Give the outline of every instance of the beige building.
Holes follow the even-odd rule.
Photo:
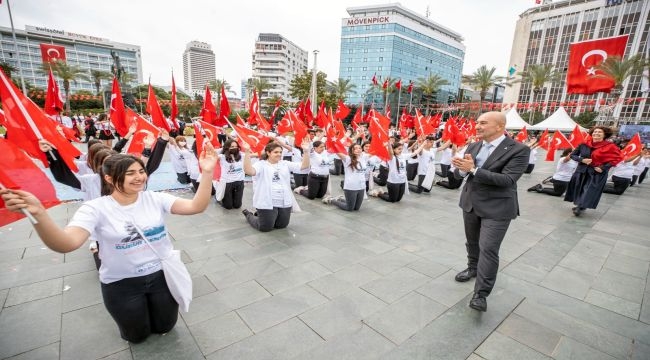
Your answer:
[[[546,1],[544,5],[533,7],[521,14],[516,26],[509,67],[519,72],[525,70],[530,64],[554,64],[555,68],[565,73],[568,65],[569,43],[629,34],[628,44],[625,52],[626,56],[648,52],[648,34],[650,30],[650,1],[638,0],[565,0],[552,2]],[[628,122],[646,121],[650,119],[650,102],[647,98],[649,94],[641,75],[631,77],[624,85],[622,98],[629,99],[617,106],[600,106],[601,101],[607,104],[615,101],[611,95],[603,93],[589,95],[567,94],[565,78],[561,81],[546,85],[534,102],[547,104],[546,110],[547,116],[552,110],[548,105],[571,104],[565,108],[569,114],[574,116],[591,109],[599,111],[603,117]],[[530,83],[522,83],[506,87],[503,103],[533,103],[533,92]]]
[[[262,79],[267,81],[272,87],[267,91],[258,95],[263,99],[278,96],[288,101],[297,101],[298,99],[290,98],[289,91],[290,82],[297,76],[308,70],[308,53],[289,40],[278,34],[264,33],[260,33],[255,43],[255,48],[252,55],[252,77],[255,79]]]
[[[183,63],[184,89],[189,93],[193,94],[198,93],[202,95],[205,89],[206,84],[212,81],[216,80],[215,55],[211,48],[211,45],[203,42],[196,41],[192,41],[186,45],[186,49],[183,54]]]

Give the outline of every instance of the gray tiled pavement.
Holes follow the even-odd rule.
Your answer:
[[[262,234],[250,229],[238,211],[226,211],[212,204],[205,213],[191,217],[169,216],[168,228],[194,278],[194,298],[190,312],[181,316],[175,329],[164,336],[153,336],[143,344],[131,345],[123,341],[103,305],[94,264],[86,247],[64,256],[46,249],[24,220],[0,229],[0,359],[431,359],[650,359],[650,224],[650,183],[631,188],[622,196],[604,195],[599,208],[576,218],[570,212],[571,205],[556,198],[528,193],[524,190],[552,172],[552,164],[539,161],[533,174],[523,176],[519,183],[522,216],[513,222],[501,250],[501,269],[494,293],[488,298],[488,313],[480,314],[466,307],[473,285],[453,282],[453,275],[466,265],[461,215],[457,206],[458,192],[435,187],[430,195],[407,195],[401,203],[391,204],[372,198],[364,202],[360,213],[347,213],[313,200],[299,199],[303,212],[293,215],[289,228]],[[50,214],[63,225],[79,205],[74,203],[51,208]],[[244,203],[250,206],[252,189],[247,184]],[[333,193],[342,193],[336,185]]]

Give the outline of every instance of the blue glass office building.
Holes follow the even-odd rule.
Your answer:
[[[431,74],[436,74],[446,79],[451,84],[443,87],[437,97],[437,102],[447,102],[449,95],[456,95],[460,86],[465,50],[462,36],[456,32],[433,22],[396,3],[384,5],[356,7],[346,9],[350,17],[342,19],[341,45],[339,77],[350,80],[356,87],[356,94],[352,94],[347,98],[348,103],[359,103],[363,100],[366,105],[374,97],[366,94],[371,87],[374,74],[381,83],[387,78],[402,80],[403,88],[401,104],[408,103],[408,96],[405,92],[410,80],[416,83],[418,79],[427,77]],[[374,96],[375,103],[381,108],[381,96]]]

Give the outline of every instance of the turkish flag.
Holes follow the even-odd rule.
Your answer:
[[[542,149],[549,150],[549,143],[550,139],[548,135],[548,129],[546,129],[541,135],[538,141],[539,145]]]
[[[215,124],[217,118],[217,114],[216,109],[212,101],[212,96],[209,88],[206,84],[206,89],[205,93],[203,106],[200,112],[199,116],[201,116],[203,120],[211,124]]]
[[[43,64],[45,64],[57,61],[61,61],[66,62],[66,51],[64,46],[55,45],[51,44],[41,43],[40,46]]]
[[[401,90],[402,86],[402,84],[401,79],[399,80],[395,83],[395,87],[399,90]]]
[[[120,136],[125,136],[128,132],[128,126],[126,122],[125,106],[123,100],[119,83],[116,77],[114,77],[112,87],[109,116],[111,122]]]
[[[300,119],[298,117],[296,113],[292,111],[289,111],[289,117],[291,121],[291,125],[294,133],[294,147],[300,147],[304,138],[308,135],[308,130],[306,124]]]
[[[292,131],[293,129],[291,122],[291,118],[289,110],[278,123],[276,127],[276,130],[279,135],[283,135],[287,133]]]
[[[49,166],[46,157],[39,148],[38,141],[44,139],[51,143],[58,151],[62,159],[72,171],[77,173],[78,169],[74,161],[76,157],[80,156],[81,152],[64,137],[57,129],[57,123],[48,118],[46,114],[34,103],[17,89],[15,85],[7,78],[4,72],[0,71],[0,96],[5,114],[5,125],[10,135],[8,139],[18,147],[26,151],[29,155],[42,161],[45,167]]]
[[[426,136],[431,134],[435,132],[435,127],[434,129],[431,125],[429,121],[428,123],[425,118],[420,112],[417,108],[416,110],[416,114],[414,122],[415,129],[418,136]]]
[[[573,148],[575,148],[579,145],[584,142],[584,136],[580,129],[579,125],[576,125],[573,130],[568,139],[569,143],[571,144]]]
[[[620,36],[579,42],[570,44],[569,53],[569,60],[567,74],[567,94],[592,94],[598,92],[604,92],[609,93],[614,85],[613,79],[602,77],[604,74],[595,68],[609,57],[614,56],[623,57],[629,35]]]
[[[407,93],[411,94],[410,93],[412,92],[414,84],[411,80],[409,83],[409,85],[407,89]]]
[[[231,110],[228,99],[225,92],[225,88],[223,85],[221,89],[220,110],[219,117],[218,121],[216,125],[224,127],[223,126],[227,125],[227,121],[226,120],[231,113]]]
[[[23,151],[7,140],[0,138],[0,153],[2,154],[0,170],[0,182],[4,187],[12,189],[18,189],[30,192],[37,197],[47,209],[60,203],[56,196],[56,192],[51,182],[44,173]],[[22,213],[11,212],[6,209],[4,203],[0,197],[0,227],[25,217]]]
[[[371,142],[369,150],[369,153],[376,156],[385,161],[389,161],[391,157],[386,146],[389,141],[388,130],[391,121],[373,109],[371,109],[368,114],[369,127],[369,131],[371,135]]]
[[[382,86],[382,87],[385,91],[388,87],[389,83],[389,79],[387,78],[384,82]]]
[[[174,128],[178,130],[180,128],[176,119],[178,115],[178,106],[177,102],[176,89],[174,77],[172,72],[172,82],[171,95],[170,114],[170,118],[173,124]]]
[[[524,126],[520,132],[515,136],[515,140],[516,140],[522,143],[528,139],[528,135],[526,127]]]
[[[274,110],[272,111],[271,118],[272,121],[275,122],[276,114],[278,110],[282,104],[282,98],[279,98],[276,102],[275,107],[274,105]]]
[[[325,129],[327,137],[326,138],[326,143],[327,151],[331,153],[342,153],[347,154],[347,150],[343,140],[345,136],[345,130],[341,131],[342,129],[342,124],[340,127],[336,122],[340,123],[340,121],[335,120],[330,109],[330,112],[328,118],[328,122]]]
[[[564,135],[560,131],[556,130],[552,138],[549,143],[546,157],[545,161],[554,161],[555,155],[556,150],[566,149],[572,146]]]
[[[206,136],[215,149],[222,147],[218,139],[218,135],[221,133],[221,129],[218,127],[201,120],[197,120],[194,124],[196,143],[197,141],[197,154],[201,154],[203,147],[203,143]]]
[[[362,117],[361,114],[362,110],[362,106],[361,106],[359,107],[358,107],[353,118],[351,122],[351,125],[355,131],[356,131],[359,125],[362,121]]]
[[[631,139],[627,144],[623,150],[621,152],[623,156],[624,159],[626,159],[637,156],[641,153],[642,147],[639,133],[637,132]]]
[[[376,77],[376,74],[374,74],[371,81],[372,81],[373,86],[377,86],[378,85],[378,81]]]
[[[160,136],[160,130],[155,126],[129,108],[125,108],[125,113],[126,121],[129,125],[135,122],[136,124],[136,131],[132,137],[131,141],[127,150],[127,153],[135,155],[139,157],[144,148],[144,143],[143,141],[146,136],[151,135],[156,139]],[[155,147],[155,141],[153,145]]]
[[[267,119],[260,113],[257,116],[258,122],[257,127],[259,130],[263,130],[267,132],[268,132],[271,130],[271,126]]]
[[[172,130],[166,120],[153,90],[153,87],[149,83],[148,93],[148,97],[146,105],[146,110],[151,116],[152,122],[155,126],[165,130],[168,132]]]
[[[350,109],[344,104],[342,100],[339,100],[336,111],[334,117],[340,120],[341,120],[345,119],[349,114],[350,113]]]
[[[238,116],[237,118],[238,122],[233,127],[232,123],[231,125],[236,132],[239,139],[249,145],[251,152],[258,153],[258,154],[262,152],[264,148],[271,139],[269,137],[258,132],[240,125],[244,123],[242,119]]]
[[[257,124],[257,120],[259,111],[259,102],[258,98],[257,93],[254,89],[253,91],[253,96],[251,101],[249,105],[249,112],[248,125],[252,126]],[[238,124],[239,126],[239,121]]]
[[[45,103],[44,108],[45,113],[49,115],[57,115],[63,110],[64,106],[63,102],[58,85],[54,77],[51,68],[48,77],[47,90]]]
[[[324,108],[325,107],[319,107],[317,114],[317,115],[314,122],[317,127],[321,128],[325,128],[328,122],[328,120],[326,112]]]

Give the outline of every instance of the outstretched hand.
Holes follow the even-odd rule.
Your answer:
[[[304,137],[301,144],[301,148],[304,150],[302,151],[309,151],[311,147],[311,143],[309,139],[305,137],[305,139]]]
[[[23,190],[7,189],[0,189],[0,195],[5,203],[7,209],[14,212],[20,212],[25,208],[30,214],[37,215],[45,211],[45,209],[38,198],[37,198],[32,194]]]
[[[51,143],[44,139],[40,139],[38,142],[40,150],[45,153],[46,152],[48,152],[53,149],[53,145]]]
[[[216,164],[217,156],[216,152],[213,146],[210,142],[204,142],[202,151],[199,157],[199,163],[201,168],[203,172],[213,172],[215,168]]]

